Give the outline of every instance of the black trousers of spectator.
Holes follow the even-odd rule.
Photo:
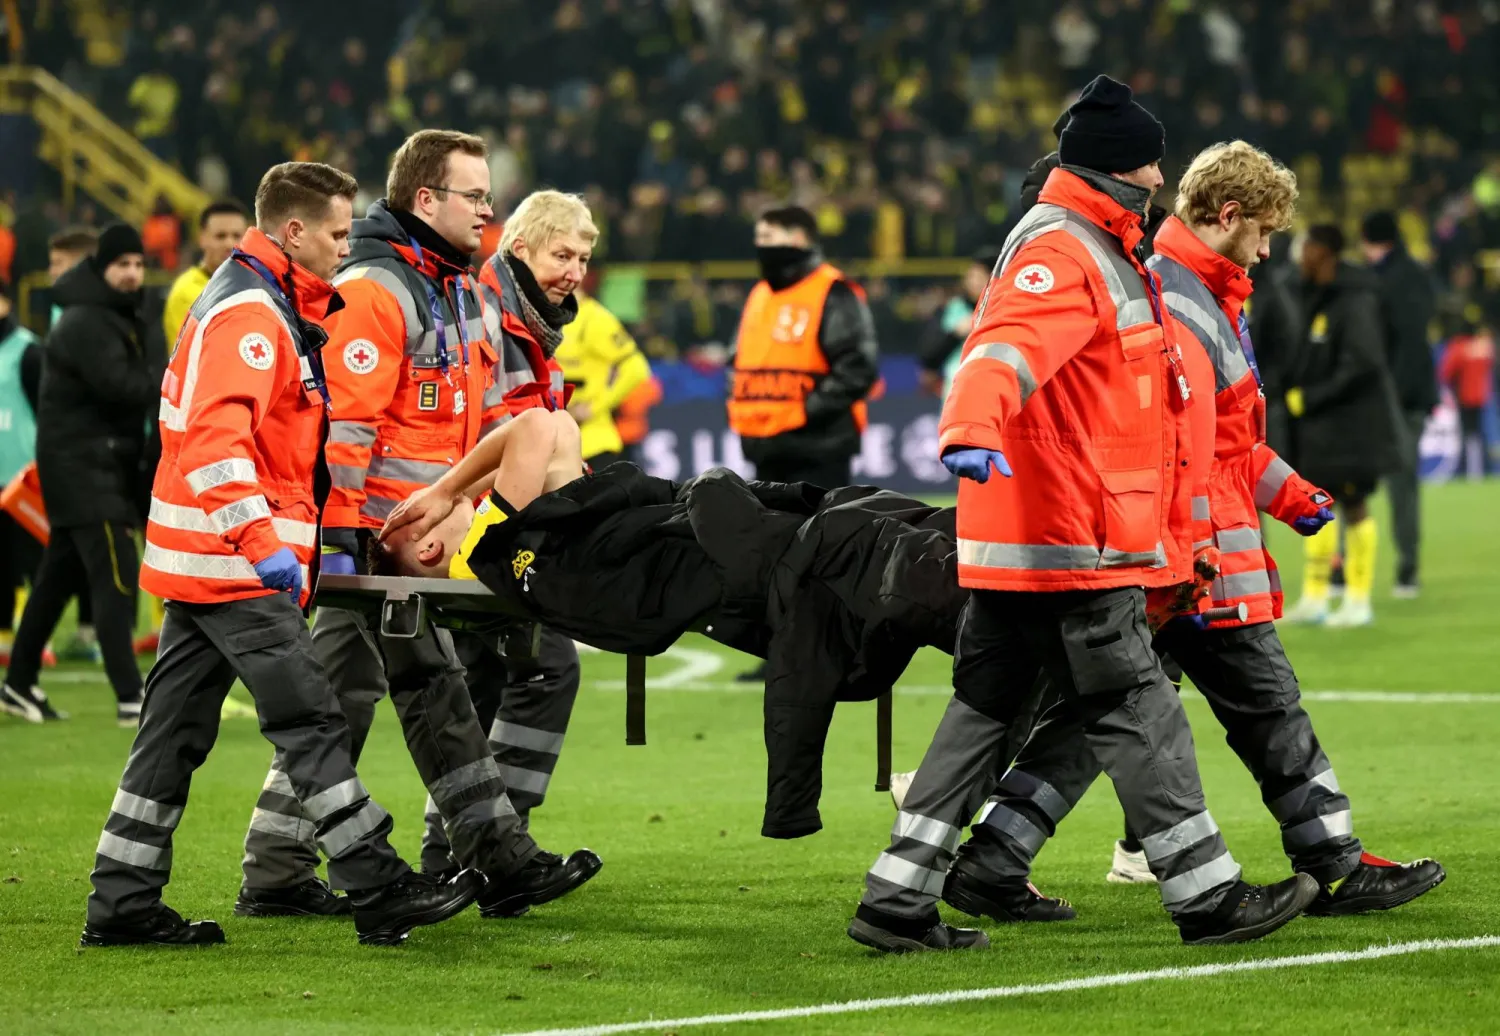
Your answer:
[[[0,512],[0,631],[12,630],[14,619],[13,596],[15,591],[26,585],[35,583],[43,551],[43,546],[7,513]]]
[[[86,586],[93,603],[93,618],[107,675],[119,701],[140,700],[143,684],[132,647],[139,563],[134,531],[117,521],[92,525],[53,529],[16,634],[6,684],[21,690],[36,685],[43,652],[69,601],[79,589]]]
[[[803,482],[829,489],[850,485],[851,476],[851,459],[847,457],[808,459],[787,455],[772,457],[756,465],[756,479],[760,481],[787,483]]]

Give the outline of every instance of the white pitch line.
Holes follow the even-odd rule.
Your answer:
[[[680,667],[660,676],[648,676],[648,687],[669,689],[705,681],[717,673],[724,666],[724,657],[717,652],[675,646],[666,650],[665,655],[683,662]]]
[[[913,1007],[930,1007],[959,1003],[1122,986],[1166,980],[1191,980],[1237,973],[1354,962],[1428,952],[1500,947],[1500,936],[1483,936],[1459,939],[1438,939],[1372,946],[1360,951],[1341,951],[1101,975],[1045,983],[919,994],[886,998],[838,1002],[799,1007],[664,1020],[651,1020],[513,1033],[506,1036],[609,1036],[620,1033],[675,1030],[683,1028],[802,1018]]]
[[[1355,689],[1340,690],[1302,691],[1301,699],[1313,702],[1354,702],[1408,704],[1500,704],[1500,693],[1447,691],[1426,692]],[[721,693],[763,693],[762,684],[691,679],[679,669],[663,678],[648,677],[648,691],[659,688],[688,692]],[[897,696],[951,696],[953,687],[946,685],[914,684],[898,684],[894,689]],[[589,681],[598,690],[622,691],[626,684],[621,680]],[[1183,696],[1201,700],[1202,696],[1195,691],[1183,691]]]

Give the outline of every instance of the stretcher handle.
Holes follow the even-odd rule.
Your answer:
[[[877,698],[876,708],[877,770],[875,788],[877,792],[889,791],[890,783],[892,744],[892,692],[888,690]]]
[[[645,719],[646,715],[645,681],[646,671],[646,658],[640,655],[627,655],[626,662],[626,745],[646,745]]]

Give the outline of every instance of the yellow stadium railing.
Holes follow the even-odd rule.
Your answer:
[[[64,203],[71,206],[79,189],[122,220],[140,228],[151,214],[157,199],[162,196],[189,225],[212,199],[180,172],[153,155],[139,140],[101,113],[92,104],[43,69],[26,66],[0,67],[0,111],[9,114],[30,114],[41,130],[39,157],[60,171]]]

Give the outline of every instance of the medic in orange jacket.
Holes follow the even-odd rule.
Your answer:
[[[959,582],[965,587],[1012,591],[1050,591],[1181,584],[1192,579],[1193,544],[1207,538],[1207,485],[1213,442],[1212,368],[1202,350],[1180,350],[1176,342],[1184,333],[1159,301],[1156,283],[1134,255],[1143,237],[1139,217],[1070,171],[1052,171],[1035,205],[1012,232],[974,321],[940,421],[940,451],[971,447],[1004,452],[1014,478],[960,479],[958,510]]]
[[[496,354],[487,337],[474,272],[416,243],[381,201],[353,224],[350,255],[333,281],[347,305],[329,325],[330,341],[325,351],[333,411],[328,451],[333,487],[324,515],[328,542],[358,557],[354,529],[379,529],[393,508],[414,492],[431,484],[472,449],[483,429],[495,416],[486,399],[495,378]]]
[[[312,587],[309,571],[318,542],[319,501],[314,480],[323,465],[327,415],[315,351],[304,357],[289,308],[250,264],[236,257],[222,265],[191,309],[164,377],[160,410],[162,454],[154,479],[140,578],[141,589],[164,599],[188,603],[211,604],[271,594],[252,567],[283,547],[291,548],[302,567],[301,603],[307,604]],[[261,231],[251,228],[241,242],[240,250],[282,283],[289,273],[299,316],[306,321],[320,324],[339,300],[329,283],[295,263]]]
[[[1174,215],[1166,220],[1155,238],[1155,255],[1148,265],[1162,278],[1165,305],[1188,334],[1213,361],[1216,376],[1214,461],[1209,488],[1213,542],[1220,554],[1220,575],[1212,585],[1209,605],[1215,609],[1244,603],[1248,614],[1243,624],[1262,623],[1281,616],[1283,598],[1277,567],[1262,541],[1257,510],[1264,511],[1305,536],[1332,518],[1330,495],[1301,477],[1265,443],[1265,403],[1242,309],[1254,287],[1244,268],[1208,247]],[[1211,626],[1241,625],[1240,620],[1221,620]]]

